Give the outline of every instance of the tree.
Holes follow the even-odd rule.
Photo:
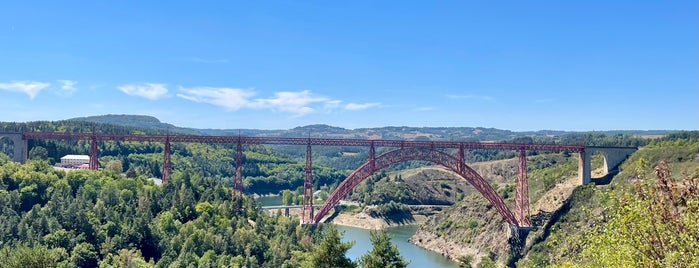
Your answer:
[[[355,244],[352,242],[342,242],[341,239],[342,234],[333,226],[328,226],[324,234],[323,240],[314,247],[311,253],[310,260],[311,267],[322,268],[340,268],[347,267],[351,268],[356,267],[356,264],[346,256],[347,251]]]
[[[137,177],[138,174],[137,173],[134,167],[132,165],[126,172],[126,174],[125,174],[127,178],[133,178]]]
[[[291,191],[289,190],[284,190],[282,193],[282,201],[283,205],[291,205],[293,200],[293,195]]]
[[[107,163],[106,168],[108,170],[110,170],[118,174],[122,173],[123,171],[123,165],[121,160],[111,160]]]
[[[93,245],[88,243],[83,242],[79,244],[72,250],[71,257],[72,262],[78,267],[96,267],[98,264],[99,258],[95,250]]]
[[[458,258],[459,264],[459,268],[471,268],[473,267],[472,263],[474,259],[473,255],[466,255]]]
[[[29,152],[29,159],[34,159],[47,160],[48,158],[48,150],[45,148],[41,146],[35,146],[37,147],[33,147]]]
[[[497,264],[488,256],[483,256],[480,261],[480,262],[477,267],[482,268],[493,268],[497,267]]]
[[[385,267],[390,268],[404,268],[409,264],[400,254],[396,246],[391,243],[391,236],[384,230],[380,230],[378,231],[371,231],[370,238],[373,246],[372,250],[362,257],[359,262],[362,267],[369,268],[381,268]]]
[[[685,175],[683,179],[679,182],[672,178],[667,162],[663,161],[654,170],[656,177],[655,182],[642,181],[636,182],[634,193],[624,193],[619,196],[612,196],[616,203],[611,213],[611,219],[592,233],[582,251],[585,265],[605,267],[621,266],[632,267],[699,267],[699,220],[699,168],[690,176]]]
[[[15,247],[5,247],[0,250],[0,267],[16,268],[30,268],[53,267],[58,263],[58,257],[55,249],[51,250],[44,246],[35,246],[31,247],[22,244]]]

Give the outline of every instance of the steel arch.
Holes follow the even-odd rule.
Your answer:
[[[446,167],[460,175],[489,201],[509,224],[513,225],[520,226],[511,210],[505,205],[504,201],[486,181],[476,172],[455,157],[444,152],[428,148],[401,148],[384,153],[365,163],[350,174],[327,199],[314,218],[314,223],[318,223],[346,194],[364,180],[377,171],[396,163],[414,160],[428,161]]]

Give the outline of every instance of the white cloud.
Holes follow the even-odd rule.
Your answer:
[[[222,107],[232,111],[236,111],[242,109],[266,109],[284,112],[292,114],[296,116],[303,116],[314,112],[319,108],[329,110],[341,108],[348,110],[359,110],[366,109],[380,105],[380,103],[368,103],[362,104],[350,103],[343,106],[341,101],[313,94],[310,90],[296,91],[287,91],[275,92],[272,97],[264,98],[255,98],[256,94],[254,91],[250,90],[234,88],[222,88],[204,87],[186,88],[180,87],[177,96],[183,99],[201,103],[207,103]]]
[[[58,82],[62,84],[61,86],[61,90],[69,94],[74,92],[78,89],[74,86],[78,83],[76,81],[68,80],[58,80]]]
[[[342,101],[338,100],[331,100],[326,102],[325,101],[324,107],[325,109],[330,110],[338,108],[341,105]]]
[[[243,108],[248,108],[252,107],[250,98],[256,94],[252,91],[234,88],[216,88],[208,87],[186,88],[179,87],[180,93],[177,94],[178,97],[192,101],[202,103],[207,103],[223,107],[234,111]]]
[[[34,99],[40,92],[42,90],[50,86],[52,84],[43,82],[29,81],[14,81],[7,83],[0,83],[0,90],[4,90],[8,91],[19,92],[27,94],[31,98],[29,99]]]
[[[309,90],[305,90],[298,92],[276,92],[272,98],[264,99],[256,99],[253,104],[254,105],[263,108],[269,108],[292,113],[301,116],[311,113],[316,109],[311,107],[311,104],[316,103],[335,103],[337,102],[324,97],[319,97],[313,96]]]
[[[148,83],[142,84],[128,84],[116,87],[121,91],[128,95],[135,96],[143,97],[152,100],[156,100],[165,96],[168,92],[168,91],[164,84]]]
[[[343,107],[347,110],[364,110],[370,108],[375,107],[380,105],[380,103],[365,103],[361,104],[353,103],[349,103]]]
[[[494,99],[494,98],[490,96],[478,95],[466,94],[468,95],[454,95],[450,94],[445,96],[450,99],[473,99],[486,101],[490,101]]]

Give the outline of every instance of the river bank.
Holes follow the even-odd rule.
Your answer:
[[[412,243],[408,242],[409,238],[414,234],[418,227],[415,225],[404,225],[406,226],[390,227],[385,229],[391,236],[391,242],[397,247],[403,258],[410,262],[408,268],[414,267],[419,268],[425,267],[442,268],[454,268],[458,267],[458,263],[443,256],[435,252],[427,250]],[[370,240],[370,230],[360,228],[344,226],[337,226],[338,230],[342,232],[343,236],[342,240],[346,242],[355,242],[354,246],[348,250],[346,256],[353,260],[357,260],[371,250],[373,246]]]
[[[427,215],[414,214],[412,219],[399,222],[392,221],[387,219],[374,217],[362,211],[363,212],[344,212],[337,215],[332,221],[333,224],[358,228],[372,230],[376,230],[390,227],[394,227],[410,225],[418,225],[427,221]]]

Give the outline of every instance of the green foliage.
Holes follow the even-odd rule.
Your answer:
[[[84,242],[75,246],[72,251],[71,256],[71,261],[75,266],[80,267],[97,267],[99,260],[99,258],[95,250],[93,245],[85,242]]]
[[[444,182],[440,182],[440,188],[445,189],[451,189],[451,187],[448,183]]]
[[[0,249],[0,268],[34,268],[55,267],[59,264],[63,254],[59,249],[50,249],[45,246],[29,246],[24,244],[20,244],[14,247],[10,247],[6,246]]]
[[[577,176],[578,168],[578,161],[577,157],[567,157],[563,154],[551,154],[540,157],[530,157],[528,165],[529,190],[530,202],[532,203],[536,202],[545,192],[552,189],[557,184],[569,178]],[[591,163],[594,168],[598,163],[601,164],[601,160],[600,156],[594,156]]]
[[[28,157],[29,159],[48,160],[48,150],[45,148],[41,146],[36,146],[29,151],[29,155]]]
[[[282,204],[285,205],[291,205],[293,202],[293,195],[291,191],[289,190],[285,190],[283,191],[282,192]]]
[[[409,221],[413,220],[412,215],[410,209],[407,205],[400,203],[395,202],[391,200],[387,203],[379,205],[369,210],[369,214],[373,217],[380,217],[390,221],[399,222],[408,220]]]
[[[123,171],[123,165],[121,160],[111,160],[105,165],[105,169],[109,170],[117,174],[121,174]]]
[[[346,257],[346,253],[354,244],[354,242],[341,242],[341,234],[334,226],[329,226],[323,233],[323,238],[312,251],[305,266],[310,265],[310,267],[319,268],[349,268],[356,267],[356,265],[353,261]]]
[[[497,265],[490,257],[486,256],[485,256],[483,257],[482,257],[477,267],[480,268],[496,268],[497,266]]]
[[[153,267],[156,265],[146,262],[141,255],[140,251],[136,250],[120,249],[117,255],[110,253],[99,263],[99,268],[142,268]]]
[[[400,254],[396,246],[391,243],[391,236],[384,230],[370,231],[370,239],[373,245],[372,250],[360,258],[359,263],[363,268],[405,268],[409,263]]]
[[[14,267],[31,267],[29,262],[52,263],[41,267],[65,266],[90,267],[214,266],[221,267],[280,267],[294,264],[292,251],[307,255],[317,244],[309,240],[314,232],[300,227],[298,220],[282,217],[270,217],[257,208],[253,200],[243,197],[233,198],[233,191],[225,182],[215,178],[206,178],[191,172],[175,172],[168,183],[159,187],[141,177],[130,179],[124,178],[110,171],[56,171],[44,161],[29,160],[25,165],[3,160],[0,166],[0,246],[6,256],[28,256]]]
[[[459,268],[470,268],[474,267],[472,265],[474,259],[473,255],[467,255],[463,256],[460,256],[458,259],[459,264]]]
[[[410,188],[408,184],[396,182],[403,180],[399,176],[392,179],[388,177],[384,171],[383,171],[366,179],[365,181],[354,188],[351,194],[352,199],[359,199],[359,201],[367,205],[380,205],[392,201],[405,204],[421,204],[420,200],[415,191]]]
[[[615,202],[613,211],[608,222],[595,229],[582,250],[583,261],[588,264],[596,266],[661,267],[695,267],[699,266],[699,226],[699,169],[692,177],[686,176],[677,183],[672,177],[666,162],[662,162],[654,171],[657,178],[654,183],[644,182],[637,182],[634,192],[614,197]]]
[[[659,211],[653,211],[647,198],[640,198],[639,194],[652,189],[654,180],[657,176],[652,167],[660,163],[662,159],[673,159],[681,162],[668,162],[668,169],[674,171],[670,176],[676,183],[696,176],[683,174],[694,174],[698,166],[696,157],[699,152],[699,132],[685,132],[679,135],[672,134],[665,138],[653,141],[629,157],[620,167],[620,172],[613,180],[609,186],[599,187],[588,185],[576,188],[568,203],[567,208],[557,221],[549,229],[550,233],[543,242],[533,245],[530,251],[528,263],[532,267],[538,260],[542,263],[561,264],[565,267],[570,267],[576,264],[583,266],[599,266],[598,258],[605,258],[610,262],[615,259],[621,262],[627,258],[613,258],[609,253],[622,254],[629,249],[628,243],[641,239],[645,236],[633,236],[634,232],[642,231],[651,234],[655,233],[669,239],[685,239],[679,230],[667,231],[676,228],[672,224],[662,223],[656,225],[660,233],[646,229],[656,221],[655,217],[663,214]],[[691,203],[687,206],[679,206],[680,211],[691,212]],[[681,217],[694,217],[694,223],[698,217],[689,213]],[[604,248],[608,253],[600,252],[598,246]],[[644,247],[640,247],[631,251],[638,251]],[[637,222],[634,217],[641,217]],[[616,237],[616,241],[609,237]],[[683,255],[692,256],[688,253]]]

